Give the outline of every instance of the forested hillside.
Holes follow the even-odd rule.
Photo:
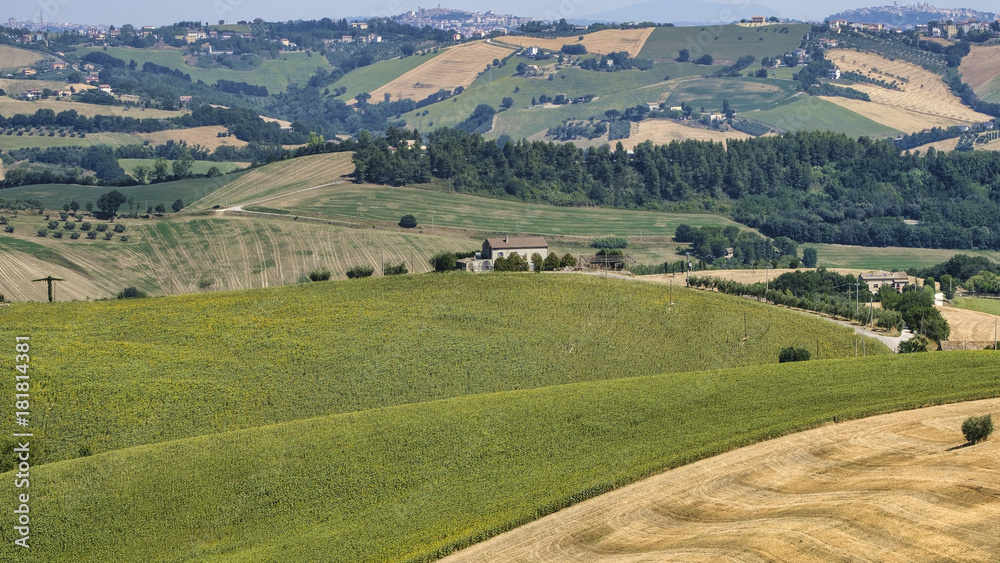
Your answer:
[[[431,176],[450,180],[456,191],[563,205],[601,205],[628,208],[720,210],[772,237],[785,236],[797,241],[872,246],[903,246],[929,248],[1000,249],[1000,155],[991,152],[901,153],[892,143],[823,132],[793,133],[721,144],[696,141],[672,142],[666,145],[639,144],[632,155],[619,145],[614,151],[606,146],[588,149],[537,141],[497,142],[457,130],[440,129],[428,134],[427,152],[392,149],[410,134],[392,129],[385,139],[362,135],[355,158],[357,181],[399,185],[429,181]]]

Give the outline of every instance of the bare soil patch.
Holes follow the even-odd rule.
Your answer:
[[[511,53],[511,49],[483,42],[474,42],[454,47],[413,69],[371,93],[372,100],[381,100],[386,92],[394,97],[409,98],[419,101],[441,89],[453,90],[459,86],[468,87],[493,59],[501,59]]]
[[[637,57],[654,28],[644,28],[642,29],[616,30],[604,30],[583,35],[584,40],[578,40],[578,36],[547,39],[511,36],[502,38],[501,42],[527,47],[533,46],[552,51],[560,51],[563,45],[572,44],[583,44],[589,53],[606,54],[613,52],[627,51],[631,57]]]
[[[450,556],[445,561],[569,562],[704,561],[994,561],[1000,545],[995,523],[1000,515],[1000,441],[995,439],[967,448],[959,428],[966,416],[1000,412],[1000,398],[919,409],[826,426],[743,448],[666,472],[571,507]]]

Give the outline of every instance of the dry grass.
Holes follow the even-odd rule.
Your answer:
[[[979,342],[994,341],[995,327],[998,317],[990,314],[947,306],[938,307],[943,317],[949,322],[951,330],[949,341],[975,341]]]
[[[96,87],[88,84],[68,84],[64,82],[48,80],[36,80],[18,79],[2,78],[0,81],[0,87],[8,94],[19,95],[26,90],[33,89],[40,89],[48,88],[54,90],[67,89],[72,87],[78,92]]]
[[[527,37],[502,37],[502,42],[526,47],[533,46],[548,50],[559,51],[563,45],[572,44],[583,44],[590,53],[607,54],[613,52],[627,51],[631,57],[636,57],[655,28],[645,28],[641,29],[617,30],[604,30],[583,35],[584,39],[580,41],[575,37],[569,37],[546,39]]]
[[[804,268],[796,270],[788,269],[757,269],[713,270],[693,272],[693,274],[702,277],[712,277],[734,281],[746,284],[763,283],[767,280],[773,280],[780,275],[792,272],[809,270]],[[679,279],[683,284],[684,274],[658,275],[639,276],[642,279],[658,283],[668,283],[673,279],[675,284]],[[827,268],[828,271],[843,275],[850,275],[855,276],[872,270],[846,268]],[[916,278],[910,277],[911,283],[916,283]]]
[[[49,58],[39,53],[27,50],[4,45],[0,45],[0,69],[7,69],[14,68],[29,67],[38,62]]]
[[[992,45],[990,46],[972,46],[970,54],[963,58],[959,69],[965,82],[975,90],[988,84],[1000,74],[1000,45]]]
[[[745,140],[751,137],[747,134],[734,130],[723,132],[704,128],[687,126],[672,120],[648,120],[632,124],[632,131],[629,138],[622,140],[622,145],[630,150],[643,141],[650,140],[655,144],[666,144],[673,140],[682,141],[687,140],[710,141],[724,143],[729,139]]]
[[[959,427],[967,416],[1000,411],[1000,398],[902,412],[821,427],[737,450],[660,474],[566,509],[448,557],[449,562],[472,561],[565,562],[574,561],[831,561],[866,560],[889,561],[994,561],[1000,547],[994,524],[1000,515],[996,479],[1000,442],[995,439],[967,448]]]
[[[454,47],[402,75],[371,93],[372,100],[381,100],[387,92],[395,98],[410,98],[418,101],[442,89],[453,90],[459,86],[468,87],[493,59],[502,59],[512,51],[508,48],[481,42],[473,42]]]
[[[991,120],[989,116],[976,112],[965,106],[952,93],[940,77],[916,65],[900,60],[893,61],[878,55],[848,50],[832,50],[826,56],[843,71],[852,71],[890,83],[897,80],[900,90],[893,90],[870,84],[855,84],[850,87],[869,94],[871,102],[833,98],[826,99],[880,123],[903,131],[918,131],[935,126],[945,126],[976,123]],[[905,84],[900,78],[909,80]]]
[[[229,146],[242,147],[247,145],[248,143],[231,136],[225,137],[218,137],[218,133],[226,132],[228,128],[221,126],[206,126],[187,129],[169,130],[151,133],[139,134],[139,136],[155,145],[164,144],[169,140],[184,141],[190,146],[199,145],[214,150],[220,146]]]

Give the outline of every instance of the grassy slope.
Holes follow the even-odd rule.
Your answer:
[[[215,178],[198,178],[140,186],[131,186],[112,188],[107,187],[58,184],[43,184],[4,189],[1,196],[11,201],[18,199],[38,199],[49,209],[61,209],[63,205],[75,199],[82,206],[89,202],[96,202],[100,195],[113,189],[117,189],[128,197],[133,197],[137,201],[169,204],[179,198],[186,202],[191,202],[204,197],[238,179],[249,172],[238,172],[233,174]],[[131,170],[132,166],[126,166],[129,161],[120,161],[124,169]],[[220,166],[227,163],[211,163]]]
[[[27,561],[185,560],[218,561],[327,560],[336,561],[393,561],[424,560],[474,542],[643,476],[754,442],[828,422],[944,402],[1000,395],[1000,378],[991,352],[958,352],[816,362],[596,382],[469,397],[341,415],[131,449],[32,468],[32,525],[37,529]],[[0,554],[11,558],[17,549],[9,540],[0,547]],[[10,512],[1,517],[6,529],[14,525]]]
[[[741,113],[740,116],[781,129],[790,130],[824,130],[846,134],[853,137],[865,136],[874,137],[896,136],[899,131],[879,124],[830,102],[814,97],[804,95],[795,101],[778,108],[765,111],[749,111]]]
[[[284,288],[101,303],[19,304],[0,310],[0,333],[13,340],[13,330],[32,335],[33,367],[39,379],[32,401],[52,461],[75,457],[81,445],[99,452],[305,418],[480,393],[541,387],[562,383],[776,362],[780,347],[792,345],[815,348],[819,339],[822,358],[854,355],[856,338],[851,330],[817,318],[727,296],[656,285],[577,275],[477,275],[456,273],[289,286]],[[741,343],[746,319],[750,340]]]
[[[670,27],[659,27],[655,29],[639,54],[639,58],[648,58],[662,60],[674,60],[681,49],[688,49],[693,60],[705,54],[709,54],[716,60],[716,64],[723,60],[734,61],[743,55],[752,55],[759,61],[765,57],[781,56],[798,47],[805,34],[810,31],[810,25],[806,24],[779,25],[749,28],[732,25],[718,26]]]
[[[247,71],[236,71],[224,68],[216,69],[204,69],[186,65],[180,50],[155,50],[120,47],[104,50],[100,48],[80,48],[77,54],[81,56],[94,51],[100,51],[128,62],[135,59],[140,68],[146,62],[150,62],[182,71],[190,75],[193,81],[201,80],[212,85],[219,79],[243,82],[267,87],[270,94],[283,92],[290,83],[305,84],[318,68],[329,69],[329,64],[325,58],[317,55],[309,56],[303,52],[281,53],[280,60],[264,60],[260,67]]]
[[[303,199],[297,198],[286,206],[280,199],[269,205],[301,213],[317,213],[327,216],[397,222],[403,214],[414,214],[422,227],[453,227],[491,232],[528,233],[548,235],[590,237],[605,235],[663,237],[672,236],[678,224],[685,223],[703,226],[725,226],[737,224],[721,215],[691,215],[598,208],[560,207],[409,188],[348,184],[344,184],[334,188],[318,190]]]
[[[742,78],[709,78],[687,81],[681,84],[672,92],[667,101],[670,106],[677,106],[688,104],[697,109],[704,107],[708,112],[722,112],[723,100],[728,100],[733,110],[739,112],[752,110],[773,108],[785,103],[796,94],[796,83],[785,80]]]
[[[71,146],[81,146],[85,147],[96,145],[122,146],[142,144],[143,140],[140,136],[124,133],[101,133],[89,134],[82,138],[78,137],[61,137],[57,134],[51,137],[37,134],[37,129],[33,135],[0,135],[0,150],[8,150],[33,147],[45,148]]]
[[[855,268],[879,270],[901,270],[912,271],[916,269],[934,266],[943,262],[958,254],[984,256],[1000,262],[1000,252],[992,251],[980,251],[889,247],[862,247],[842,245],[805,243],[799,246],[816,248],[819,264],[828,267]]]
[[[1000,300],[993,298],[984,298],[963,297],[954,299],[953,306],[960,308],[995,315],[1000,315]]]
[[[0,45],[0,69],[11,70],[15,68],[29,67],[38,62],[50,58],[38,52],[4,45]]]
[[[216,167],[224,173],[232,172],[248,166],[248,163],[221,162],[207,161],[195,161],[192,166],[191,174],[206,174],[211,167]],[[131,173],[134,168],[139,165],[144,165],[151,170],[157,159],[119,159],[119,164],[126,172]],[[189,197],[189,201],[194,201]]]
[[[356,69],[344,75],[341,79],[329,86],[331,91],[337,88],[343,87],[347,88],[346,94],[337,97],[345,101],[353,100],[361,92],[371,92],[388,83],[409,71],[443,53],[444,49],[437,53],[419,54],[408,57],[392,59]],[[373,104],[383,100],[372,100]]]

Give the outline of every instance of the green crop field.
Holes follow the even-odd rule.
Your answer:
[[[348,88],[346,93],[338,98],[346,101],[354,99],[360,92],[371,92],[388,83],[409,71],[443,53],[446,50],[441,50],[437,53],[429,53],[425,55],[417,54],[409,57],[392,59],[356,69],[344,75],[341,79],[329,86],[330,90],[342,87]],[[372,100],[373,104],[383,100]]]
[[[192,166],[191,174],[205,174],[213,167],[217,167],[221,172],[225,174],[245,168],[250,165],[247,163],[201,161],[195,161]],[[137,165],[143,165],[151,170],[157,159],[119,159],[119,164],[127,173],[131,173]]]
[[[802,95],[793,102],[783,106],[765,111],[744,111],[739,116],[780,129],[789,130],[822,130],[846,134],[854,138],[862,136],[877,137],[896,136],[899,131],[882,125],[830,102],[816,97]]]
[[[718,112],[722,110],[724,100],[728,100],[733,110],[738,112],[775,107],[785,104],[796,94],[796,83],[790,81],[770,79],[740,78],[708,78],[685,81],[674,89],[666,102],[671,106],[678,106],[688,104],[697,109],[704,107],[707,112]]]
[[[115,189],[138,201],[146,201],[169,204],[179,198],[189,203],[208,195],[240,177],[240,173],[214,178],[199,178],[160,183],[140,186],[110,187],[55,184],[42,184],[16,187],[3,190],[2,196],[8,200],[23,199],[38,199],[49,209],[61,209],[63,205],[74,199],[83,205],[87,202],[94,202],[104,193]],[[122,160],[123,166],[129,160]],[[227,163],[212,163],[222,165]]]
[[[1000,299],[985,297],[958,297],[953,300],[953,305],[956,307],[980,312],[1000,316]]]
[[[105,50],[98,48],[80,48],[77,54],[82,56],[90,52],[99,51],[126,61],[135,60],[140,69],[145,62],[150,62],[182,71],[190,75],[193,81],[201,80],[212,85],[219,79],[243,82],[267,87],[268,91],[273,94],[285,91],[290,83],[305,84],[318,68],[329,69],[329,63],[322,56],[310,56],[301,52],[281,53],[280,58],[264,60],[260,67],[246,71],[236,71],[228,69],[206,69],[189,66],[184,62],[182,50],[156,50],[119,47]]]
[[[816,248],[819,265],[828,267],[866,269],[891,271],[896,270],[911,271],[936,265],[945,262],[957,254],[963,254],[987,257],[995,261],[1000,261],[1000,252],[992,251],[980,251],[886,247],[863,247],[842,245],[805,243],[799,246]]]
[[[383,186],[343,184],[311,192],[302,198],[290,199],[288,203],[278,199],[268,205],[300,213],[314,213],[331,217],[346,217],[380,221],[398,222],[403,214],[414,214],[422,228],[437,226],[491,232],[526,233],[546,235],[588,237],[611,235],[625,236],[672,237],[677,225],[683,223],[702,226],[725,226],[736,224],[721,215],[699,214],[679,214],[598,208],[560,207],[409,188],[398,188]]]
[[[853,354],[853,333],[826,321],[724,295],[674,290],[675,304],[669,307],[664,287],[578,276],[454,274],[310,284],[283,289],[122,302],[20,305],[0,310],[4,337],[12,340],[11,321],[31,336],[33,408],[46,435],[33,437],[32,452],[45,452],[47,464],[32,466],[32,522],[47,533],[32,536],[31,560],[105,561],[138,559],[403,561],[429,559],[647,475],[751,443],[825,423],[914,407],[1000,395],[1000,375],[991,352],[936,353],[759,365],[775,358],[780,340],[808,347],[819,336],[827,356]],[[742,311],[752,312],[748,340],[742,341]],[[677,372],[707,366],[754,366],[717,371]],[[5,541],[0,554],[9,558],[17,548]],[[13,514],[0,519],[10,529]]]
[[[801,41],[811,28],[809,24],[779,24],[752,28],[730,25],[679,27],[659,27],[654,30],[639,54],[639,58],[671,61],[675,59],[681,49],[689,49],[692,60],[706,54],[712,55],[717,65],[724,61],[734,61],[745,55],[752,55],[759,61],[765,57],[781,56],[799,47]]]
[[[57,134],[54,136],[42,135],[35,129],[32,135],[26,134],[19,136],[15,133],[9,135],[0,133],[0,150],[10,150],[34,147],[45,148],[71,146],[90,146],[99,145],[120,146],[142,144],[143,139],[135,135],[124,133],[99,133],[89,134],[84,137],[62,137]]]
[[[1000,103],[1000,75],[988,83],[978,89],[976,93],[986,102],[995,103]]]

